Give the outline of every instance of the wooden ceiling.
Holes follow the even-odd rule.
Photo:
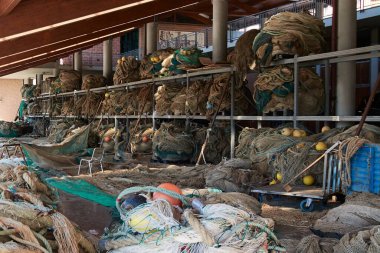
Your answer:
[[[119,36],[131,29],[139,27],[148,22],[171,19],[175,21],[182,19],[195,23],[199,23],[210,26],[212,18],[212,5],[211,0],[178,0],[172,1],[162,0],[49,0],[0,0],[0,76],[12,73],[57,59],[100,43],[106,39]],[[229,19],[235,19],[289,3],[291,0],[229,0]]]

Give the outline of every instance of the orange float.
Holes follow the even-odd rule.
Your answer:
[[[104,136],[104,142],[108,143],[109,142],[111,141],[111,137],[110,136],[106,136],[105,138]]]
[[[168,201],[171,204],[175,206],[181,206],[182,204],[182,202],[178,199],[172,197],[163,193],[159,192],[154,192],[153,195],[153,200],[160,199],[164,199]],[[158,188],[162,188],[179,194],[182,194],[182,190],[180,188],[175,185],[171,183],[163,183],[158,186]]]
[[[142,137],[142,141],[145,143],[149,141],[150,140],[148,136],[145,135]]]

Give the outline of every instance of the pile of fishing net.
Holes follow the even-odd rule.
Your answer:
[[[202,80],[197,80],[193,82],[189,85],[189,89],[186,91],[187,101],[187,107],[185,104],[186,112],[187,113],[194,115],[205,115],[206,113],[206,107],[210,89],[211,84],[212,86],[212,81],[210,80],[204,79]]]
[[[232,159],[227,161],[223,161],[219,164],[209,171],[206,177],[206,185],[209,187],[214,187],[227,192],[244,192],[249,193],[249,191],[252,186],[264,181],[264,177],[259,171],[254,169],[250,160],[246,160],[238,158],[236,159]]]
[[[175,125],[171,123],[162,123],[159,129],[154,133],[153,140],[152,148],[153,154],[154,159],[165,161],[173,161],[171,162],[180,161],[189,161],[193,157],[195,146],[194,140],[192,134],[185,131],[185,129],[178,125]]]
[[[48,100],[47,107],[48,105],[47,112],[52,116],[60,116],[62,111],[63,106],[63,102],[61,98],[53,97]]]
[[[103,95],[103,94],[96,93],[88,91],[86,94],[80,96],[77,100],[74,105],[74,114],[78,116],[89,117],[93,117],[99,114],[100,110],[101,103]]]
[[[224,73],[226,74],[221,74],[214,78],[213,84],[211,85],[207,102],[207,110],[206,115],[209,117],[215,114],[219,106],[219,111],[229,110],[230,108],[231,101],[230,92],[230,78],[231,78],[229,73]]]
[[[40,100],[36,100],[32,102],[30,102],[28,103],[27,108],[27,115],[33,115],[40,114],[42,111],[42,104],[41,106],[42,102]]]
[[[0,189],[2,197],[0,201],[0,237],[1,241],[0,248],[0,252],[24,252],[29,253],[36,252],[69,252],[78,253],[82,252],[95,253],[96,249],[91,238],[68,220],[65,216],[58,212],[52,207],[56,205],[56,193],[39,180],[38,176],[34,173],[29,171],[26,166],[18,166],[7,164],[0,164]]]
[[[325,47],[324,32],[324,25],[323,21],[307,13],[301,13],[281,12],[281,13],[274,15],[267,21],[265,23],[263,28],[254,40],[252,48],[255,55],[255,66],[268,66],[273,60],[282,55],[292,55],[305,56],[305,55],[321,53]]]
[[[206,162],[216,164],[222,161],[223,158],[228,158],[230,155],[230,129],[226,127],[222,125],[217,125],[212,128],[209,132],[209,137],[203,153]],[[193,160],[197,161],[198,158],[201,151],[202,146],[205,141],[208,129],[207,127],[203,127],[199,128],[196,128],[193,134],[196,146]]]
[[[21,136],[22,132],[22,125],[16,122],[1,121],[0,119],[0,137],[16,137]]]
[[[253,209],[242,207],[236,200],[234,205],[219,203],[208,204],[206,198],[190,198],[166,189],[147,186],[149,187],[134,187],[128,188],[121,192],[116,200],[121,203],[116,205],[121,217],[121,224],[116,225],[105,234],[100,242],[100,249],[115,253],[128,252],[192,252],[196,253],[211,252],[259,252],[267,250],[286,250],[279,246],[279,241],[273,232],[274,224],[273,220],[260,217]],[[155,192],[163,197],[152,198],[148,195],[135,195],[135,192]],[[178,209],[175,205],[181,205],[183,209]],[[172,200],[167,201],[168,197]]]
[[[151,124],[143,124],[136,126],[137,121],[134,125],[132,122],[130,126],[131,134],[130,140],[131,152],[134,153],[151,153],[152,151],[152,140],[154,132]]]
[[[359,137],[367,140],[373,143],[380,143],[380,129],[378,126],[372,125],[365,123],[359,135]],[[327,144],[331,145],[338,141],[343,141],[355,136],[356,136],[356,131],[359,125],[355,125],[347,129],[340,129],[338,133],[327,138],[326,141]]]
[[[75,97],[68,97],[63,99],[62,107],[61,111],[61,115],[65,116],[69,116],[74,114]]]
[[[183,86],[180,84],[173,83],[169,84],[164,84],[158,87],[157,91],[154,96],[155,100],[155,109],[156,112],[158,116],[162,115],[175,113],[171,110],[171,106],[174,101],[174,99],[181,90],[183,90]]]
[[[117,64],[113,78],[113,81],[114,85],[117,85],[140,80],[140,71],[139,73],[140,65],[140,61],[136,60],[133,56],[129,56],[127,57],[123,57],[120,59],[118,59]]]
[[[77,71],[73,70],[61,70],[58,78],[56,79],[51,83],[50,90],[51,93],[56,93],[71,92],[75,90],[79,90],[81,89],[82,81],[81,73]]]
[[[121,115],[126,114],[126,110],[128,97],[125,91],[111,91],[111,92],[105,93],[103,101],[102,100],[101,111],[102,115]]]
[[[106,84],[106,79],[105,77],[101,75],[97,75],[89,74],[90,75],[85,75],[83,78],[81,89],[84,90],[95,88],[104,87]]]
[[[315,235],[308,236],[302,239],[297,246],[297,253],[305,252],[312,253],[353,253],[351,252],[360,253],[373,253],[380,252],[380,226],[372,226],[364,228],[346,233],[340,240],[331,238],[321,238]]]
[[[21,95],[23,99],[29,100],[34,97],[39,96],[41,92],[40,93],[40,89],[37,89],[37,85],[30,84],[26,83],[26,84],[24,83],[20,91],[21,91]]]
[[[161,49],[154,52],[144,57],[141,62],[139,70],[141,79],[146,79],[151,78],[155,75],[159,74],[161,70],[163,67],[163,61],[167,58],[173,54],[174,50],[171,48],[167,48],[165,49]],[[165,65],[167,64],[165,61]]]
[[[200,61],[200,57],[202,57],[202,51],[194,47],[188,48],[183,48],[175,50],[170,56],[163,60],[162,64],[162,68],[159,73],[165,75],[170,75],[181,74],[186,73],[186,70],[202,67],[202,63]]]
[[[58,143],[62,142],[66,138],[67,138],[75,133],[76,129],[84,125],[84,123],[80,121],[69,121],[62,120],[58,121],[53,121],[50,125],[48,129],[48,141],[51,143]]]
[[[294,106],[294,80],[293,71],[291,68],[284,66],[276,66],[265,71],[259,74],[254,84],[254,99],[258,112],[263,113],[273,112],[279,110],[293,110]],[[312,69],[306,68],[300,68],[298,94],[298,105],[299,115],[317,115],[323,112],[324,98],[324,86],[322,80]]]
[[[59,77],[47,77],[43,82],[42,84],[41,91],[42,94],[46,93],[50,93],[51,89],[51,87],[52,83]]]
[[[379,224],[380,220],[380,201],[378,195],[367,193],[355,193],[346,197],[345,203],[331,210],[323,217],[317,220],[312,229],[322,233],[342,235],[362,228]]]

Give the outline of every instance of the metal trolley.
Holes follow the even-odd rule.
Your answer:
[[[337,146],[342,143],[338,141],[323,154],[324,160],[323,180],[322,187],[297,185],[292,187],[292,191],[288,192],[283,189],[283,184],[279,184],[260,187],[255,188],[251,188],[251,193],[255,193],[258,194],[258,200],[262,202],[267,195],[276,196],[287,196],[301,198],[300,207],[301,211],[310,212],[314,210],[314,201],[316,200],[326,202],[330,196],[338,193],[342,193],[346,190],[342,186],[342,178],[346,178],[346,171],[342,159],[339,158]]]

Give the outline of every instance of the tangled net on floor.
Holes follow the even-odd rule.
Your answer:
[[[76,90],[80,90],[82,82],[81,81],[81,73],[77,71],[73,70],[61,70],[58,78],[51,83],[50,90],[51,93],[57,93],[70,92]]]
[[[255,66],[267,66],[279,55],[293,55],[304,56],[312,53],[316,54],[322,52],[325,46],[324,33],[324,25],[323,21],[307,13],[300,13],[282,12],[272,16],[269,20],[265,22],[264,27],[254,40],[253,45],[253,51],[255,55]]]
[[[85,95],[81,96],[76,102],[74,106],[74,114],[77,116],[89,117],[93,117],[97,115],[100,111],[101,108],[100,108],[103,95],[98,93],[90,92],[88,91]]]
[[[254,99],[256,103],[256,106],[259,112],[267,113],[279,110],[293,110],[294,104],[294,86],[293,71],[291,68],[284,66],[278,66],[260,73],[254,84]],[[324,86],[321,78],[317,76],[312,69],[304,68],[300,68],[299,89],[299,115],[317,115],[323,111]]]
[[[127,56],[129,57],[123,57],[117,61],[117,64],[115,72],[113,77],[113,81],[114,85],[117,85],[129,82],[140,80],[140,75],[139,70],[140,66],[140,62],[137,60],[132,56]]]
[[[183,88],[183,86],[179,84],[165,84],[161,86],[160,86],[154,96],[155,98],[155,110],[158,116],[159,115],[171,114],[173,113],[171,109],[170,108],[173,102],[173,100],[176,96]]]
[[[154,133],[152,149],[153,149],[153,155],[156,159],[160,159],[166,161],[189,161],[193,156],[195,145],[192,135],[185,132],[185,130],[179,126],[176,126],[170,123],[162,123],[159,129]]]
[[[104,76],[100,75],[96,75],[88,74],[90,75],[86,75],[83,77],[83,81],[81,89],[84,90],[95,88],[104,87],[106,84],[106,79]]]

